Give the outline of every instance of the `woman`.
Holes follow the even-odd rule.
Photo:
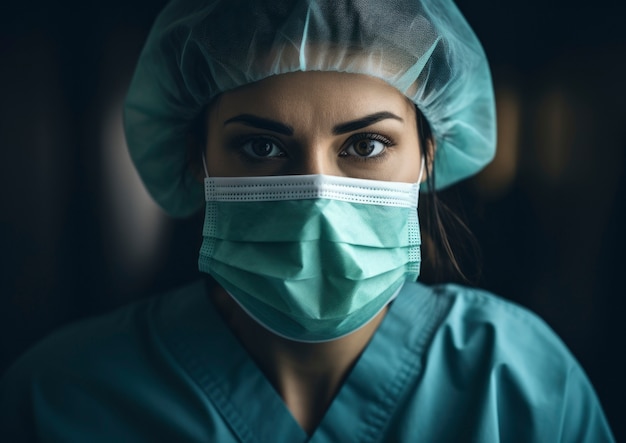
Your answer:
[[[495,143],[493,96],[487,64],[480,45],[456,8],[448,1],[363,1],[207,2],[182,0],[171,3],[158,18],[141,57],[126,102],[125,124],[131,155],[151,194],[171,215],[184,216],[206,208],[199,268],[207,276],[201,282],[61,331],[25,355],[2,380],[1,427],[15,440],[68,441],[358,441],[613,441],[602,411],[584,372],[556,336],[533,314],[484,292],[453,285],[430,287],[415,283],[421,266],[418,191],[423,188],[434,212],[421,215],[438,223],[435,191],[475,173],[492,159]]]

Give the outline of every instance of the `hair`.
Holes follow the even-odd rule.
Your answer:
[[[476,283],[481,273],[480,249],[478,243],[462,217],[449,207],[440,196],[435,186],[436,180],[435,168],[433,168],[436,145],[430,125],[418,107],[415,105],[419,143],[426,166],[426,191],[420,198],[420,207],[419,213],[422,241],[422,261],[420,279],[425,282],[436,283],[456,281],[468,284]],[[197,177],[203,177],[202,152],[206,146],[208,126],[207,121],[208,109],[221,99],[221,93],[211,101],[192,123],[187,139],[187,166],[181,173],[186,174],[190,171]],[[465,261],[471,262],[474,266],[474,271],[472,276],[464,269],[469,267]]]
[[[417,106],[415,106],[420,149],[425,160],[427,177],[426,182],[428,192],[422,194],[420,198],[420,207],[419,214],[422,239],[422,255],[426,260],[422,260],[421,279],[433,284],[445,281],[458,281],[468,284],[476,283],[481,273],[480,249],[478,243],[464,220],[443,201],[436,190],[436,174],[433,166],[436,149],[436,144],[429,123]],[[464,271],[466,259],[474,264],[474,274],[471,278],[468,272]]]

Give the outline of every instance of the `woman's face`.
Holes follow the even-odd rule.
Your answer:
[[[421,159],[414,105],[403,95],[384,81],[363,75],[331,72],[298,72],[274,76],[223,94],[209,110],[206,155],[209,176],[244,176],[322,174],[389,181],[414,182],[418,181]]]

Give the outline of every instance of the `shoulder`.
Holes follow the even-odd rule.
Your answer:
[[[584,376],[579,364],[563,342],[551,328],[537,315],[525,308],[483,290],[454,285],[447,285],[433,288],[437,295],[451,298],[449,312],[441,324],[433,345],[442,347],[455,362],[469,373],[483,369],[489,370],[491,377],[496,379],[511,378],[527,389],[526,395],[530,396],[536,393],[544,399],[551,395],[560,395],[558,387],[564,388],[564,384],[573,376],[580,377]]]
[[[539,358],[538,364],[542,364],[546,367],[557,367],[577,365],[575,360],[560,338],[542,319],[530,310],[484,290],[456,285],[444,285],[432,288],[436,295],[451,298],[451,306],[448,314],[442,325],[442,331],[459,350],[467,349],[476,346],[490,349],[492,358],[496,360],[511,361],[533,357]]]
[[[454,285],[442,285],[431,288],[435,295],[449,300],[449,309],[434,335],[427,356],[423,383],[439,386],[438,394],[447,394],[455,404],[470,408],[477,427],[484,421],[485,430],[490,426],[487,422],[494,417],[499,417],[497,425],[501,432],[513,436],[527,436],[529,442],[550,437],[552,441],[611,441],[610,432],[595,393],[584,371],[559,337],[543,320],[527,309],[483,290]]]
[[[135,352],[151,339],[150,335],[163,320],[165,315],[175,309],[193,302],[193,297],[204,292],[200,281],[166,293],[137,301],[101,315],[80,320],[60,328],[42,340],[21,356],[7,372],[5,377],[19,371],[32,372],[48,372],[56,370],[65,371],[70,370],[70,363],[81,365],[99,364],[109,357],[129,351]]]
[[[0,379],[0,429],[22,437],[35,428],[40,432],[45,429],[56,432],[55,426],[62,426],[62,420],[52,420],[71,410],[84,417],[104,419],[114,408],[105,411],[107,403],[119,407],[134,407],[130,403],[140,396],[141,389],[149,383],[159,383],[167,378],[172,370],[166,348],[160,337],[160,331],[168,321],[175,321],[176,311],[194,303],[194,299],[203,297],[203,287],[201,283],[195,283],[165,294],[136,302],[101,316],[82,320],[62,328],[47,337],[29,350],[16,361]],[[30,440],[24,437],[18,441]]]

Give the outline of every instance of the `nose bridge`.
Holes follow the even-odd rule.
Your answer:
[[[325,152],[320,146],[308,145],[304,147],[302,158],[299,167],[301,170],[300,174],[328,174],[328,167]]]
[[[301,149],[301,154],[298,159],[297,164],[293,166],[296,170],[292,173],[305,175],[308,174],[314,174],[337,175],[337,154],[333,152],[333,147],[330,142],[322,137],[312,137],[302,142]]]

